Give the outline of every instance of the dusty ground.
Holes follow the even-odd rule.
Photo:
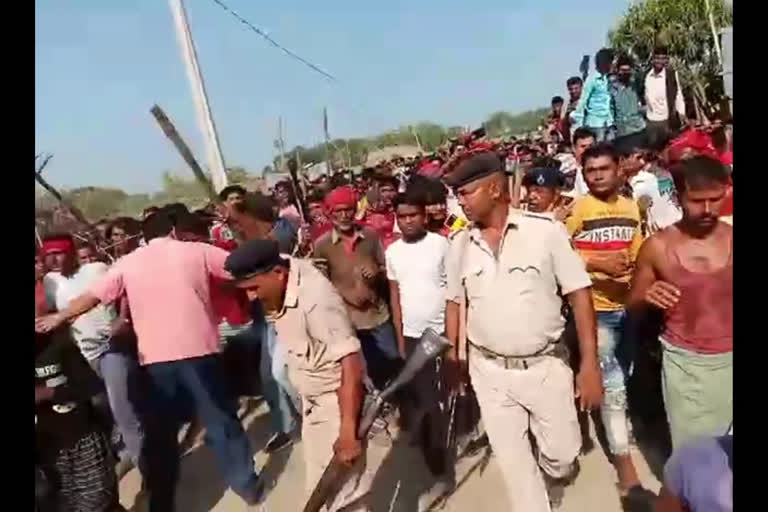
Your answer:
[[[283,512],[300,511],[303,504],[303,470],[301,442],[269,458],[260,451],[255,457],[256,465],[267,477],[269,491],[265,504],[250,509],[234,494],[225,488],[219,476],[212,451],[205,447],[197,448],[183,459],[176,510],[186,512],[238,512],[242,511]],[[439,494],[436,489],[429,493],[432,483],[418,451],[412,448],[404,441],[396,441],[388,457],[377,474],[372,503],[374,512],[415,512],[425,510]],[[470,511],[475,512],[511,511],[504,491],[497,460],[493,455],[482,471],[478,463],[483,453],[475,457],[462,459],[457,468],[458,487],[441,510],[448,512]],[[567,488],[561,512],[583,512],[589,510],[604,512],[622,512],[616,488],[614,472],[601,448],[598,444],[593,451],[581,458],[581,472],[575,483]],[[262,449],[269,435],[266,408],[263,404],[244,420],[254,450]],[[643,485],[657,493],[660,485],[648,464],[658,470],[660,461],[652,450],[647,460],[639,449],[634,449],[633,454]],[[122,504],[136,512],[144,512],[145,508],[134,501],[141,481],[134,470],[122,480],[120,488]]]

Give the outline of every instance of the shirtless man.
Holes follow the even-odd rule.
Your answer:
[[[682,162],[673,173],[683,212],[682,220],[648,238],[640,249],[628,304],[631,309],[642,309],[648,306],[664,311],[664,326],[660,338],[663,352],[662,373],[663,394],[674,448],[693,438],[724,434],[732,420],[733,400],[732,370],[733,356],[733,232],[731,225],[719,221],[718,213],[726,196],[728,181],[727,169],[720,162],[705,156],[696,156]]]

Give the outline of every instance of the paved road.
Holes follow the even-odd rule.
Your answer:
[[[299,441],[291,449],[287,449],[269,458],[260,452],[255,457],[257,467],[262,469],[267,478],[270,490],[266,502],[258,507],[249,508],[231,491],[225,490],[216,468],[215,460],[211,451],[205,447],[199,447],[183,459],[178,495],[177,510],[185,512],[239,512],[244,511],[279,512],[291,512],[300,510],[303,503],[303,476],[302,447]],[[373,512],[421,512],[439,494],[434,487],[429,495],[432,483],[418,451],[409,446],[406,440],[397,440],[376,477],[373,498]],[[457,469],[457,480],[463,482],[441,510],[448,512],[494,512],[512,510],[508,504],[496,458],[492,456],[482,472],[477,464],[482,454],[470,459],[462,459]],[[581,459],[581,472],[575,483],[567,488],[561,512],[584,512],[590,510],[605,512],[621,512],[614,471],[599,446]],[[254,449],[262,449],[269,435],[266,407],[262,405],[245,419],[245,424]],[[134,503],[140,482],[137,472],[133,471],[121,481],[121,501],[126,508],[133,507],[133,512],[144,512],[145,508]],[[649,489],[658,492],[660,484],[651,471],[642,453],[635,449],[633,453],[642,482]]]

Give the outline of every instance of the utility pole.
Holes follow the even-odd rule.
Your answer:
[[[278,118],[278,147],[280,154],[280,167],[281,167],[280,171],[283,172],[286,170],[285,152],[283,136],[283,131],[282,118],[280,115]]]
[[[203,136],[208,164],[212,177],[213,185],[217,193],[228,185],[225,165],[220,146],[217,132],[211,112],[205,87],[196,52],[195,46],[189,26],[185,8],[182,0],[169,0],[169,5],[173,16],[176,32],[185,66],[195,105],[198,123]]]
[[[328,122],[327,108],[325,106],[323,109],[323,127],[325,142],[326,160],[329,176],[333,174],[333,168],[330,155],[330,142]]]

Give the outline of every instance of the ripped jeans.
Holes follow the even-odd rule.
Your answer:
[[[601,370],[604,390],[604,395],[600,410],[610,450],[613,455],[626,455],[630,454],[629,418],[627,412],[627,400],[626,383],[630,370],[628,365],[621,365],[619,352],[625,348],[622,344],[626,315],[624,309],[619,311],[597,312],[597,327],[598,357]]]

